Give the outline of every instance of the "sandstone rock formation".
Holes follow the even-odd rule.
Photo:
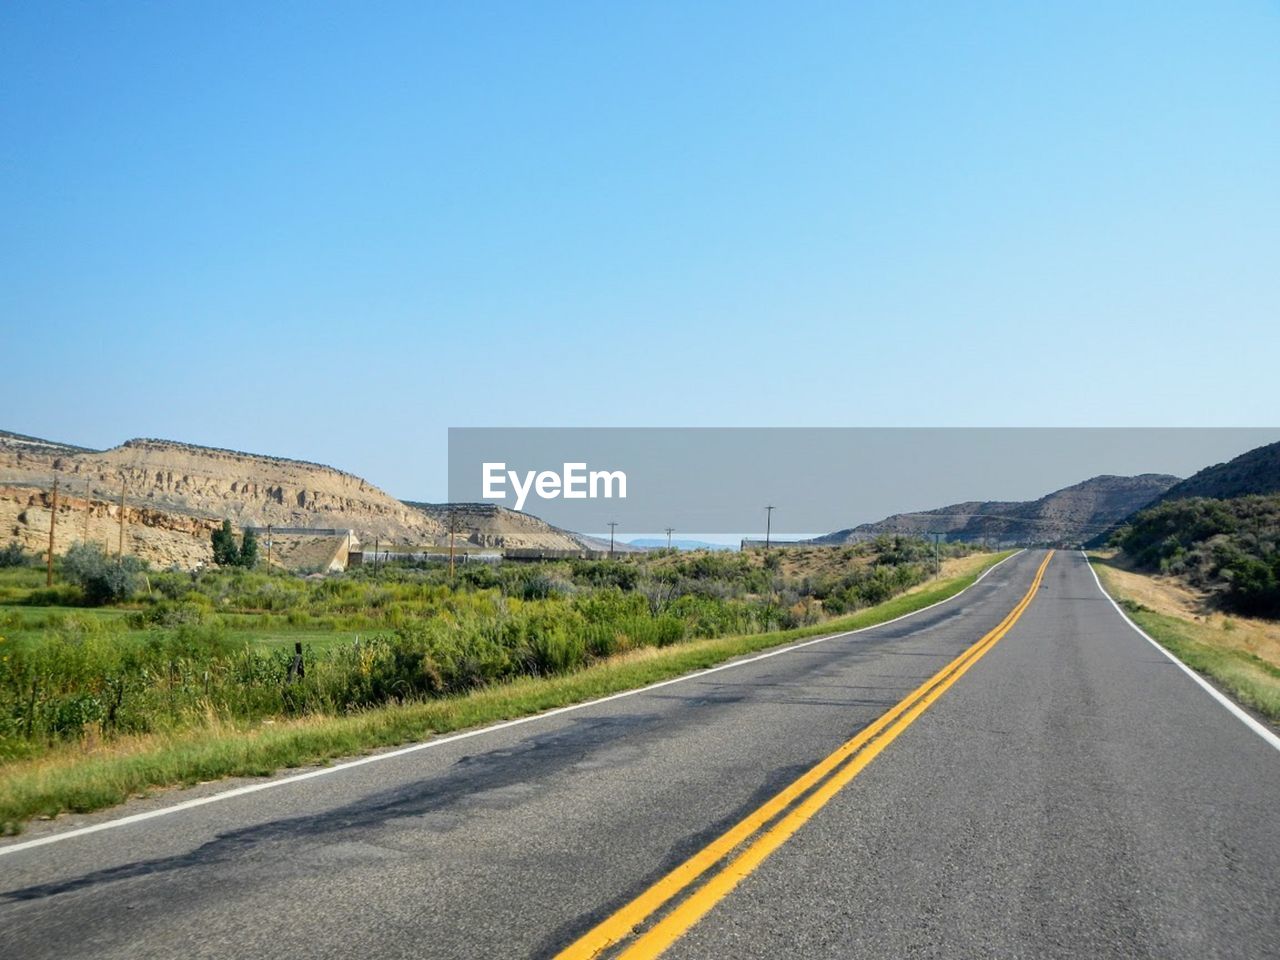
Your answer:
[[[50,519],[50,489],[55,475],[60,480],[56,551],[61,552],[80,539],[103,543],[113,552],[117,549],[121,488],[125,489],[125,549],[163,567],[173,564],[188,568],[211,560],[210,532],[226,518],[238,529],[250,526],[326,531],[310,537],[300,533],[278,536],[274,562],[300,569],[333,568],[346,545],[435,546],[447,544],[449,516],[457,518],[459,542],[474,546],[581,549],[582,541],[533,517],[488,504],[436,505],[404,503],[355,475],[315,463],[151,439],[136,439],[102,452],[0,431],[0,542],[16,539],[33,552],[46,550]]]

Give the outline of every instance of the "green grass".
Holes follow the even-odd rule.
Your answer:
[[[1214,628],[1156,612],[1134,601],[1119,600],[1127,614],[1148,634],[1188,666],[1214,680],[1222,689],[1239,702],[1256,710],[1271,720],[1280,721],[1280,669],[1249,653],[1216,645],[1213,641]]]
[[[46,631],[59,629],[74,623],[102,626],[118,624],[123,628],[127,611],[122,609],[55,606],[31,606],[19,604],[0,604],[0,636],[13,643],[38,641]]]
[[[16,832],[32,817],[99,810],[151,789],[233,776],[266,776],[281,769],[322,762],[538,712],[636,688],[722,663],[736,657],[797,640],[879,624],[953,596],[976,581],[981,572],[949,579],[837,620],[798,629],[690,642],[623,655],[565,675],[542,678],[525,677],[467,694],[376,708],[343,716],[316,716],[238,728],[214,721],[202,729],[123,740],[87,753],[83,745],[69,745],[38,759],[16,761],[0,768],[0,825],[6,833]],[[991,555],[983,571],[1007,556],[1009,552]]]
[[[1107,576],[1105,564],[1091,557],[1108,591],[1137,625],[1183,663],[1214,681],[1221,689],[1238,702],[1255,710],[1272,721],[1280,721],[1280,669],[1250,653],[1222,645],[1219,628],[1200,622],[1192,621],[1155,611],[1138,602],[1123,596],[1123,591],[1117,589],[1114,579]]]
[[[71,621],[96,621],[103,625],[118,623],[123,630],[130,609],[117,607],[75,607],[15,604],[0,604],[0,632],[11,642],[38,640],[44,631],[57,628]],[[229,640],[263,650],[285,647],[291,648],[297,640],[317,651],[375,633],[375,627],[358,630],[327,629],[308,624],[293,627],[278,616],[270,626],[237,625],[238,620],[250,623],[263,618],[230,613],[220,615],[229,625],[225,633]]]
[[[323,630],[305,626],[296,628],[282,626],[278,628],[256,629],[232,629],[227,631],[228,638],[234,642],[247,642],[250,646],[264,650],[277,649],[283,647],[291,649],[294,643],[299,641],[314,650],[319,650],[342,643],[349,643],[361,636],[368,636],[376,631],[367,629],[362,631],[348,630]]]

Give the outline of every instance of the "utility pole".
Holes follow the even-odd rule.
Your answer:
[[[272,524],[267,524],[267,544],[266,567],[268,573],[270,573],[271,568],[272,550]]]
[[[616,527],[618,524],[615,520],[608,523],[610,530],[610,536],[609,557],[612,559],[614,555],[614,534]]]
[[[55,545],[55,535],[57,503],[58,479],[55,474],[53,485],[51,501],[52,503],[47,560],[47,569],[46,586],[51,588],[53,580],[53,561]]]
[[[767,553],[770,547],[771,529],[771,517],[772,511],[776,508],[772,505],[770,505],[765,508],[767,512],[765,550]]]
[[[667,537],[667,549],[670,550],[672,541],[672,533],[674,532],[674,528],[669,527],[665,529]]]
[[[121,567],[123,554],[125,523],[125,508],[126,482],[122,478],[121,485],[121,490],[119,506],[119,524],[117,558],[117,564]]]
[[[449,516],[450,549],[449,558],[449,573],[451,584],[455,576],[455,538],[457,530],[457,519],[455,511],[450,511]]]
[[[373,562],[374,577],[377,578],[379,545],[379,540],[375,537],[375,546]]]
[[[92,514],[92,491],[90,482],[86,480],[86,506],[84,520],[84,525],[83,542],[88,545],[90,532],[90,522]]]
[[[940,576],[939,544],[942,533],[933,531],[927,531],[928,535],[933,538],[935,549],[934,554],[935,580]]]

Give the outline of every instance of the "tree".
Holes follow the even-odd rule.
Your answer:
[[[137,557],[127,556],[117,559],[109,557],[98,544],[90,543],[78,543],[70,548],[63,559],[62,568],[68,579],[81,587],[86,603],[95,606],[122,601],[130,597],[137,589],[138,576],[146,567]]]
[[[238,565],[240,560],[240,551],[236,544],[230,520],[224,519],[222,527],[212,532],[213,560],[218,566],[231,566]]]
[[[255,531],[251,528],[245,531],[239,551],[237,562],[240,567],[253,568],[256,564],[258,557],[258,543]]]

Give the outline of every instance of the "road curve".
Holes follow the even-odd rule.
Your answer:
[[[962,596],[914,617],[625,697],[274,788],[41,846],[0,851],[0,957],[553,957],[580,942],[826,759],[832,770],[760,829],[766,835],[806,802],[814,807],[794,831],[714,897],[712,880],[754,840],[738,845],[610,950],[645,956],[645,936],[672,914],[701,901],[695,922],[664,948],[668,957],[1266,957],[1280,944],[1280,752],[1233,716],[1128,625],[1099,589],[1080,554],[1056,553],[1035,582],[1046,555],[1032,550],[1008,560]]]

